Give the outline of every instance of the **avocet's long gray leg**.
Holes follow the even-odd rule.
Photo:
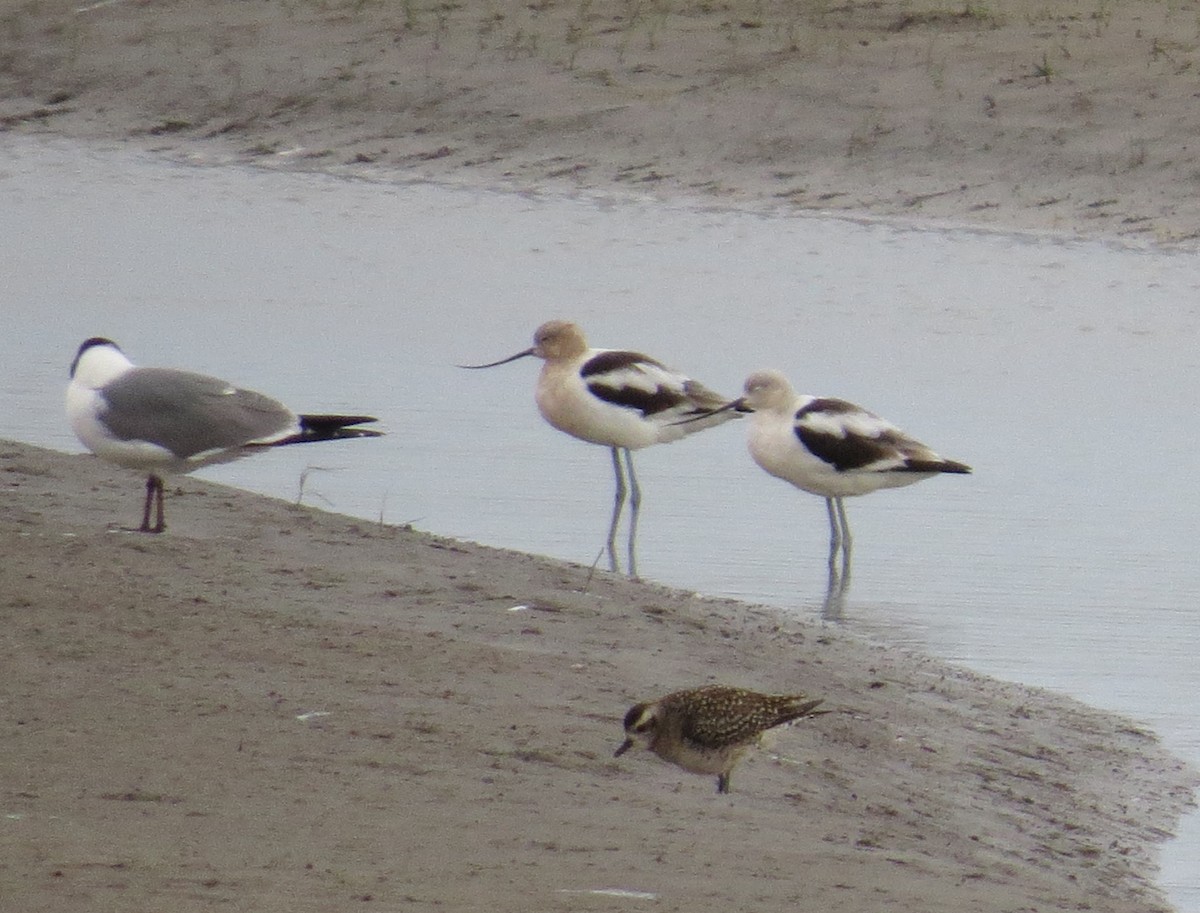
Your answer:
[[[843,499],[839,497],[836,501],[837,512],[840,523],[841,533],[843,588],[849,581],[849,571],[851,562],[852,538]]]
[[[629,500],[630,506],[630,516],[628,546],[628,575],[634,578],[638,577],[636,558],[636,537],[641,499],[640,487],[637,481],[632,458],[632,453],[628,448],[624,449],[626,467],[628,472],[630,492]]]
[[[615,548],[616,534],[620,518],[627,496],[627,490],[624,476],[621,465],[619,448],[613,446],[611,450],[616,486],[613,509],[607,540],[607,549],[610,560],[610,570],[615,573],[619,571]]]
[[[843,612],[845,596],[850,582],[851,547],[852,543],[843,498],[826,498],[827,508],[830,524],[830,547],[828,567],[828,583],[821,616],[826,620],[840,620]],[[840,548],[841,554],[840,569],[837,560],[837,555]]]
[[[831,573],[834,569],[837,555],[841,546],[841,531],[834,499],[826,497],[826,503],[830,529],[830,537],[828,561]]]

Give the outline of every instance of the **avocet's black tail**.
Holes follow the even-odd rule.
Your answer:
[[[901,471],[926,472],[935,472],[957,474],[972,474],[972,467],[957,461],[939,458],[934,460],[911,458],[906,461],[904,465],[897,468]]]

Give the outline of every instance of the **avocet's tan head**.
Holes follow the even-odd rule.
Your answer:
[[[587,351],[588,347],[585,336],[579,326],[571,322],[560,320],[552,320],[541,325],[535,332],[533,354],[548,361],[573,358]]]
[[[781,372],[774,370],[763,370],[751,374],[745,382],[743,394],[735,403],[735,410],[744,412],[767,411],[787,411],[792,408],[796,395],[789,381]]]

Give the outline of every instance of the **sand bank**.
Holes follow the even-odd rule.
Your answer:
[[[329,910],[367,899],[387,909],[822,909],[834,912],[891,907],[953,913],[1023,909],[1166,910],[1153,881],[1155,851],[1188,802],[1195,776],[1141,727],[1060,696],[994,680],[761,608],[640,584],[584,568],[323,513],[187,478],[170,490],[169,533],[155,537],[120,530],[140,509],[140,480],[97,461],[5,442],[0,449],[0,594],[4,689],[0,739],[0,894],[25,911],[192,909]],[[787,730],[737,771],[731,796],[717,796],[712,779],[684,773],[643,752],[613,759],[624,711],[633,701],[709,680],[821,696],[835,712]]]
[[[745,0],[698,2],[593,3],[588,0],[447,3],[370,0],[214,0],[186,4],[141,0],[13,0],[0,15],[0,128],[118,140],[182,157],[512,186],[525,190],[577,190],[691,197],[704,202],[1164,241],[1191,241],[1200,233],[1200,116],[1195,83],[1200,57],[1200,6],[1193,0],[1007,0],[1003,3],[884,0],[845,3]]]

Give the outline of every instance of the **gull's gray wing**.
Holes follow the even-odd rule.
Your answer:
[[[253,391],[239,389],[222,380],[204,375],[165,368],[136,368],[98,391],[106,405],[99,418],[112,434],[124,440],[143,440],[162,446],[182,460],[204,452],[238,447],[279,433],[295,424],[296,416],[279,402]]]

